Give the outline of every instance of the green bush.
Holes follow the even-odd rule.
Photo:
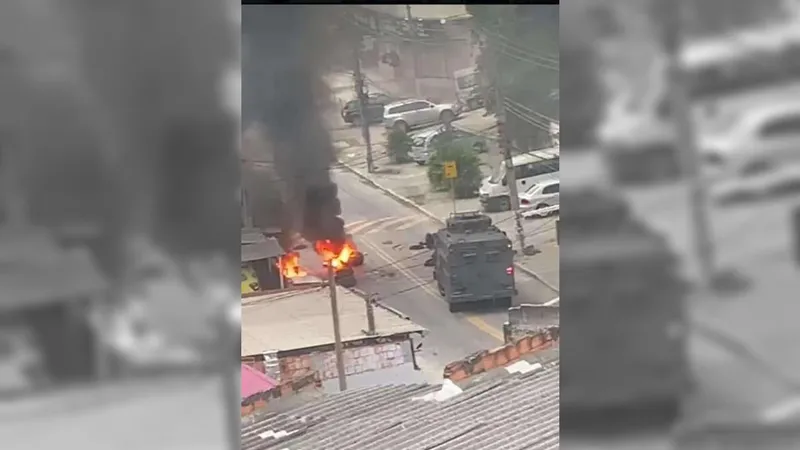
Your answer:
[[[411,151],[413,143],[413,139],[406,133],[400,130],[393,130],[389,132],[387,140],[387,152],[390,159],[393,163],[404,163],[412,161],[409,155]]]
[[[449,140],[445,139],[434,147],[434,152],[429,161],[427,175],[432,188],[437,191],[446,191],[451,189],[451,180],[444,179],[444,161],[455,161],[458,172],[458,177],[455,181],[455,198],[472,198],[476,196],[482,179],[482,174],[480,170],[480,161],[476,152],[468,141],[462,140]]]

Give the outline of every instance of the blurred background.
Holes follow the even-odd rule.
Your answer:
[[[231,356],[239,341],[237,289],[239,176],[235,153],[240,105],[238,82],[239,3],[207,1],[169,3],[145,1],[128,4],[46,1],[7,1],[0,6],[0,313],[0,413],[3,417],[0,438],[11,447],[60,445],[105,448],[123,443],[123,448],[187,445],[218,448],[225,444],[224,394],[234,392],[230,405],[236,410],[239,366]],[[177,404],[207,402],[194,413],[169,411]],[[44,417],[52,433],[36,433]]]
[[[793,343],[798,334],[793,317],[795,293],[799,285],[797,210],[800,198],[800,111],[796,95],[800,80],[796,57],[800,48],[800,19],[797,1],[634,0],[610,2],[567,0],[561,4],[562,113],[564,186],[560,235],[564,352],[562,356],[562,438],[566,448],[579,448],[599,431],[588,425],[602,417],[609,447],[680,448],[788,448],[798,446],[798,354]]]

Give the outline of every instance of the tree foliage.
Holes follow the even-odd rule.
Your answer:
[[[549,118],[559,120],[560,111],[557,93],[559,89],[559,20],[558,5],[499,5],[467,5],[468,12],[472,15],[476,31],[485,37],[485,44],[478,59],[478,65],[490,84],[498,86],[504,96],[522,107],[506,110],[508,134],[513,141],[528,143],[546,141]]]
[[[435,144],[434,153],[429,161],[427,175],[432,188],[438,191],[443,191],[451,189],[451,181],[444,178],[444,161],[455,161],[458,172],[458,177],[455,181],[455,198],[471,198],[476,196],[481,183],[482,175],[480,168],[480,161],[475,151],[466,140],[460,140],[444,139]]]
[[[391,130],[388,135],[387,140],[387,152],[391,161],[398,164],[401,163],[409,162],[410,160],[409,154],[412,148],[413,142],[412,138],[406,133],[400,130]]]

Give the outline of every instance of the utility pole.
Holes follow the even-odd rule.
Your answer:
[[[340,392],[346,391],[347,387],[343,353],[343,347],[341,337],[339,315],[338,305],[336,292],[335,273],[333,266],[332,261],[328,261],[328,281],[330,292],[330,296],[332,313],[334,337],[334,347],[339,387]]]
[[[412,72],[414,80],[414,90],[418,97],[419,96],[419,92],[417,88],[417,64],[418,66],[417,51],[415,41],[418,37],[417,26],[412,14],[412,4],[406,4],[406,19],[408,22],[410,31],[413,39],[409,43],[412,49]]]
[[[360,49],[361,41],[359,38],[354,45],[354,70],[355,92],[358,100],[362,134],[366,148],[366,157],[367,169],[369,173],[374,173],[374,166],[368,116],[368,96],[365,90],[363,75],[361,71],[360,56]]]
[[[702,172],[702,160],[696,145],[696,135],[694,127],[692,110],[687,91],[685,76],[680,60],[681,39],[682,1],[657,1],[657,15],[663,19],[662,44],[667,54],[668,93],[675,127],[675,143],[681,156],[682,165],[690,183],[689,196],[694,245],[699,264],[701,279],[706,286],[712,286],[716,272],[715,267],[714,247],[709,223],[708,200],[708,188]]]
[[[254,227],[254,223],[252,211],[246,190],[243,185],[240,189],[241,201],[242,215],[242,219],[243,223],[246,228],[250,229]]]
[[[513,163],[513,159],[510,142],[506,132],[506,119],[504,103],[504,99],[500,85],[499,80],[496,79],[495,87],[497,128],[499,137],[499,143],[504,156],[506,179],[509,190],[512,211],[514,211],[515,229],[520,252],[526,255],[526,245],[523,224],[523,220],[519,205],[518,189],[516,183],[516,176]],[[497,52],[493,51],[495,71],[497,71]]]

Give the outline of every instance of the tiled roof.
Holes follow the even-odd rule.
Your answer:
[[[330,395],[320,400],[283,413],[269,413],[253,424],[243,427],[241,448],[247,450],[427,450],[542,450],[557,449],[559,445],[559,363],[551,363],[545,367],[534,365],[532,370],[508,374],[501,378],[487,379],[471,385],[463,391],[448,380],[444,387],[427,385],[385,386]],[[439,401],[429,398],[434,392],[443,394],[447,391],[454,393],[452,397]]]

